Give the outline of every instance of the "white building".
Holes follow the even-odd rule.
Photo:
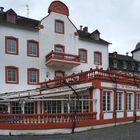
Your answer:
[[[35,133],[54,133],[58,132],[58,127],[64,130],[60,132],[71,132],[71,127],[75,128],[73,122],[76,123],[77,131],[81,131],[81,127],[97,127],[106,124],[111,124],[135,120],[139,119],[140,101],[139,93],[140,77],[115,73],[108,71],[109,65],[109,57],[108,46],[110,43],[100,38],[100,32],[96,30],[90,34],[87,27],[81,27],[79,31],[69,18],[69,11],[66,5],[59,1],[55,1],[50,4],[48,11],[49,14],[40,21],[34,20],[19,16],[11,9],[5,12],[1,7],[0,16],[0,42],[1,46],[0,57],[1,61],[0,66],[1,71],[0,72],[1,77],[0,81],[1,85],[0,90],[1,95],[0,98],[0,111],[9,113],[7,118],[7,114],[1,114],[0,120],[6,121],[4,126],[0,123],[0,132],[6,134],[11,133],[10,129],[16,130],[18,131],[12,131],[13,134],[22,134],[20,130],[26,129],[25,133],[33,132],[34,129],[39,130]],[[73,111],[76,115],[76,120],[73,120]],[[50,131],[51,127],[55,131]],[[49,130],[47,132],[43,131],[45,129]],[[14,121],[14,124],[8,125]],[[6,132],[2,129],[8,129]]]

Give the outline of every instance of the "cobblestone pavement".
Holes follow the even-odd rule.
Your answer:
[[[102,128],[103,129],[90,130],[83,132],[71,134],[59,135],[40,136],[0,136],[0,140],[140,140],[140,122],[138,123],[133,123],[125,125],[122,125],[114,127]]]

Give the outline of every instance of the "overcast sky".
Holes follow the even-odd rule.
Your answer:
[[[102,38],[112,43],[109,48],[110,52],[116,51],[122,54],[125,54],[126,52],[130,52],[135,48],[136,44],[140,41],[140,14],[139,16],[140,10],[140,0],[60,0],[63,2],[68,6],[70,14],[70,18],[79,30],[79,25],[88,26],[89,28],[89,32],[91,32],[97,29],[100,31],[101,35]],[[35,19],[39,20],[46,16],[48,13],[48,7],[53,0],[0,0],[0,6],[3,6],[5,9],[5,11],[11,8],[19,15],[23,16],[27,16],[26,4],[30,5],[29,6],[29,17]]]

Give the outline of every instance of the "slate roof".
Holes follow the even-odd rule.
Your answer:
[[[135,72],[140,73],[139,69],[140,63],[140,61],[138,61],[134,60],[132,56],[125,55],[119,54],[116,53],[118,52],[112,52],[114,53],[109,53],[109,68],[112,70],[117,70],[129,72]],[[124,62],[126,63],[127,67],[127,69],[125,69],[123,68]],[[114,60],[117,64],[117,67],[114,67]],[[135,67],[134,69],[132,68]]]
[[[91,38],[92,33],[86,32],[82,30],[78,30],[79,38],[79,39],[91,42],[102,44],[108,45],[112,43],[110,43],[100,38],[98,39],[100,40],[95,40],[92,36]]]
[[[6,17],[6,16],[8,12],[13,12],[11,11],[15,12],[11,9],[7,10],[9,11],[4,12],[0,12],[0,23],[8,24],[9,25],[10,24],[21,27],[26,27],[38,30],[39,28],[38,27],[39,21],[37,20],[32,19],[24,17],[17,15],[16,16],[16,23],[15,24],[13,23],[7,22]]]
[[[116,52],[112,53],[109,53],[109,57],[112,58],[119,60],[128,61],[132,61],[130,62],[135,61],[137,60],[134,60],[132,56],[125,55],[119,54],[115,54]]]

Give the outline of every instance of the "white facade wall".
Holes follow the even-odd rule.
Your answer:
[[[28,85],[27,82],[27,68],[36,68],[40,69],[40,59],[36,57],[28,57],[27,54],[27,40],[34,40],[38,41],[39,40],[39,36],[38,32],[32,31],[33,30],[22,29],[0,25],[0,42],[1,46],[0,57],[1,62],[0,63],[0,78],[0,93],[11,92],[23,90],[35,88],[38,86],[34,85]],[[18,55],[6,54],[5,51],[5,36],[13,36],[17,38],[18,38],[19,46],[19,53]],[[5,75],[5,66],[15,66],[19,68],[19,84],[6,84]]]
[[[140,50],[133,53],[133,58],[138,61],[140,61]]]
[[[97,112],[96,119],[99,120],[100,118],[100,89],[94,89],[93,92],[93,100],[94,98],[95,102],[93,102],[93,112]]]
[[[91,68],[96,68],[96,65],[94,65],[94,51],[97,51],[102,52],[102,58],[103,62],[102,63],[103,65],[98,67],[103,67],[103,69],[107,69],[108,67],[108,46],[106,45],[102,45],[94,43],[91,43],[86,41],[82,41],[78,39],[80,37],[76,36],[75,37],[75,32],[77,32],[77,30],[73,24],[72,24],[67,16],[57,13],[51,12],[50,15],[43,19],[41,23],[44,27],[44,28],[39,31],[40,42],[41,52],[42,62],[41,60],[42,67],[46,68],[46,72],[50,72],[48,79],[50,79],[54,77],[54,71],[59,70],[65,71],[65,74],[68,75],[73,73],[73,72],[77,73],[77,72],[89,70]],[[64,46],[65,46],[65,53],[73,54],[74,55],[78,55],[78,52],[80,48],[83,48],[87,50],[88,59],[87,57],[87,59],[88,63],[81,63],[80,65],[73,68],[67,67],[68,68],[58,67],[54,68],[47,66],[44,65],[45,60],[44,57],[52,50],[54,50],[54,45],[56,44],[60,44]],[[55,27],[54,29],[55,21],[55,20],[59,20],[64,21],[64,34],[55,33]],[[42,79],[46,77],[43,74],[42,73]]]
[[[1,89],[0,93],[11,92],[12,92],[36,88],[39,86],[33,85],[28,85],[27,82],[27,68],[35,68],[39,69],[39,81],[42,82],[49,79],[53,79],[54,75],[54,72],[57,70],[65,71],[65,74],[68,75],[72,74],[73,72],[77,73],[77,72],[89,70],[91,68],[96,68],[96,65],[94,65],[94,51],[97,51],[102,52],[102,66],[98,66],[104,68],[102,69],[107,69],[108,67],[108,46],[89,42],[85,41],[79,40],[79,37],[75,35],[75,32],[78,32],[76,28],[72,23],[67,16],[58,13],[52,12],[48,16],[41,21],[41,23],[44,27],[44,28],[37,31],[16,27],[12,26],[0,25],[0,31],[1,29],[0,36],[1,36],[0,41],[1,46],[0,57],[1,62],[0,65],[0,69],[1,69],[0,73],[1,77],[0,79]],[[78,55],[79,48],[83,48],[87,50],[87,59],[88,63],[82,63],[78,66],[71,68],[68,66],[64,68],[63,66],[51,67],[45,65],[45,56],[54,49],[54,44],[60,44],[64,46],[65,46],[65,53],[71,54],[74,55]],[[18,38],[19,44],[19,54],[17,55],[5,54],[5,36],[13,36],[17,38]],[[6,84],[5,81],[5,66],[15,66],[19,68],[19,84]],[[39,42],[39,57],[31,57],[27,56],[27,40],[35,40]],[[55,33],[55,20],[60,20],[64,21],[64,34]],[[48,77],[46,77],[46,73],[48,73]]]

